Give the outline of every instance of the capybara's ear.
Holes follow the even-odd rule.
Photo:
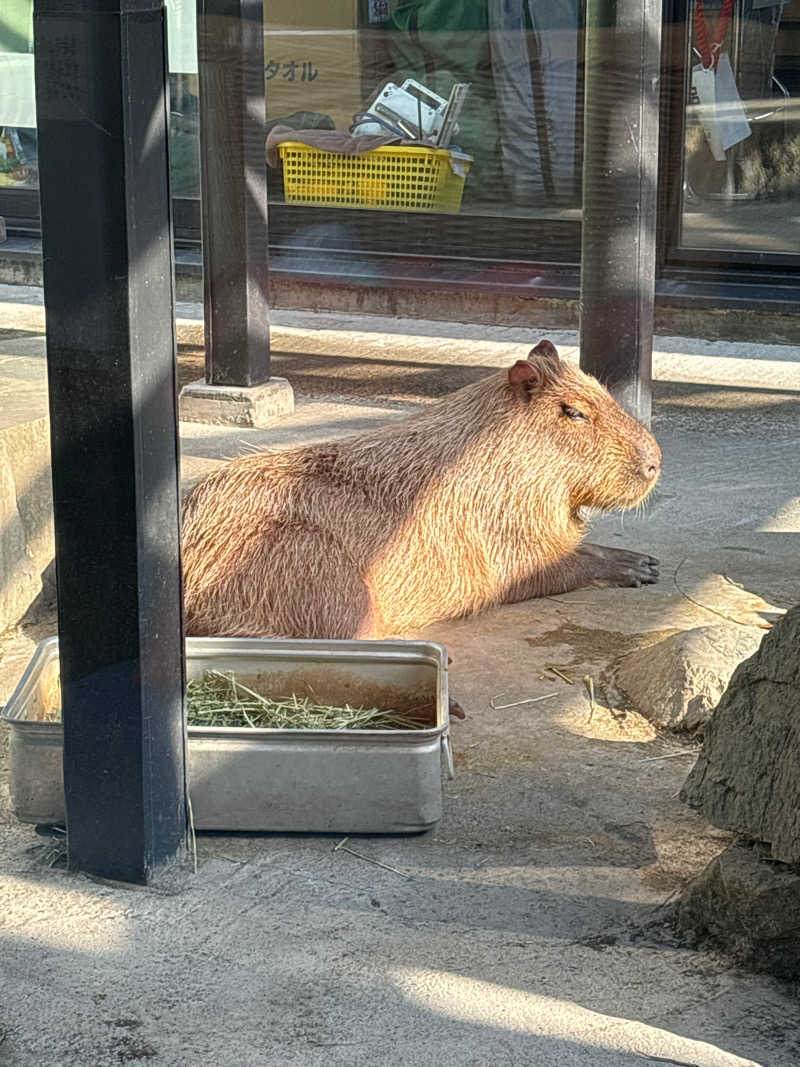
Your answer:
[[[512,386],[524,388],[527,392],[533,392],[541,388],[544,380],[544,374],[539,366],[526,360],[519,360],[509,369],[508,374],[509,381]]]
[[[554,344],[546,339],[542,339],[531,351],[528,357],[529,359],[537,357],[543,358],[556,364],[560,363],[558,352]]]

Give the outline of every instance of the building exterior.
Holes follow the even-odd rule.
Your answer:
[[[580,256],[583,123],[582,63],[585,4],[574,0],[264,0],[264,73],[268,124],[348,131],[385,83],[413,80],[444,99],[459,81],[470,86],[452,144],[472,158],[459,210],[449,213],[289,202],[280,166],[269,168],[270,270],[276,302],[506,321],[574,321]],[[661,152],[652,169],[658,183],[657,294],[661,306],[703,312],[705,322],[730,310],[773,312],[786,336],[792,333],[800,273],[800,1],[738,0],[665,0],[662,51]],[[11,238],[0,251],[0,266],[15,256],[35,260],[39,230],[32,41],[32,0],[6,0],[0,20],[0,209]],[[197,58],[194,4],[187,0],[168,0],[171,107],[170,156],[179,275],[196,272],[200,236]],[[703,27],[712,45],[721,38],[715,85],[730,73],[731,93],[725,99],[729,146],[719,150],[702,97]],[[626,86],[614,83],[609,71],[609,93],[624,94]],[[705,330],[726,335],[723,323]]]

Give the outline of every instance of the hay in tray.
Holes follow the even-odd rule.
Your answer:
[[[371,707],[334,706],[318,703],[308,697],[289,696],[273,698],[262,695],[236,679],[232,672],[207,670],[202,677],[187,682],[187,718],[189,726],[343,730],[364,729],[372,730],[421,729],[426,724],[413,714]]]
[[[186,688],[188,726],[344,730],[351,729],[388,730],[422,729],[429,725],[430,708],[413,709],[406,713],[372,707],[332,706],[318,703],[310,698],[295,695],[279,698],[271,698],[258,693],[235,678],[232,672],[207,670],[201,678],[189,681]],[[41,721],[61,721],[60,679],[56,676],[42,695]]]

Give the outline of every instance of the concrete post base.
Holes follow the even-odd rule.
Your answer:
[[[275,377],[260,385],[249,387],[208,385],[204,379],[190,383],[181,390],[179,402],[180,420],[211,424],[253,427],[264,427],[282,416],[292,414],[294,410],[294,396],[292,388],[286,379]]]

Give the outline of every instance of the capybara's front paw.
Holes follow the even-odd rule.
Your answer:
[[[655,583],[659,580],[658,559],[647,554],[621,549],[589,544],[583,544],[576,550],[581,554],[589,556],[593,561],[595,573],[595,580],[622,587],[638,587]]]
[[[620,551],[620,556],[614,561],[611,580],[616,586],[633,587],[657,583],[659,575],[658,564],[658,559],[644,554],[634,552]]]
[[[608,560],[609,568],[608,580],[610,584],[623,587],[639,587],[643,585],[654,584],[658,581],[659,573],[657,559],[646,554],[616,549],[608,549],[607,551],[615,554]]]

